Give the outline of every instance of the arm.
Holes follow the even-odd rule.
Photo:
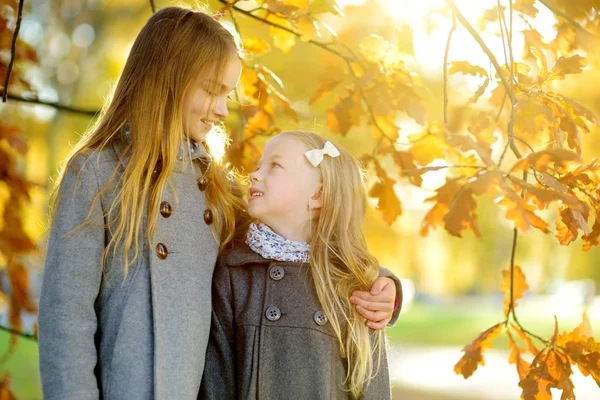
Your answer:
[[[228,267],[222,259],[217,264],[213,277],[212,310],[211,331],[206,354],[205,366],[199,395],[199,399],[235,399],[237,390],[235,376],[236,367],[235,332],[234,312],[232,305],[231,280]]]
[[[380,266],[379,273],[379,277],[373,284],[370,292],[360,291],[355,291],[350,299],[352,303],[356,304],[358,312],[368,320],[367,325],[373,329],[381,329],[395,324],[399,316],[402,302],[402,287],[399,278],[390,271]]]
[[[39,359],[44,399],[99,399],[98,382],[94,372],[97,361],[97,351],[94,338],[97,328],[97,318],[94,306],[101,282],[102,260],[105,242],[104,220],[99,200],[95,202],[88,224],[79,226],[86,220],[94,198],[99,190],[94,168],[96,160],[80,156],[73,160],[68,167],[58,193],[57,204],[52,225],[45,264],[38,319],[39,339]]]

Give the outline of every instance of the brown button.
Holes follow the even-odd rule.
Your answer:
[[[160,204],[160,212],[163,217],[166,218],[170,217],[172,213],[172,209],[171,205],[167,202],[165,201]]]
[[[211,210],[210,209],[206,209],[203,215],[203,216],[205,223],[208,225],[212,224],[213,220],[213,214]]]
[[[198,187],[200,191],[205,191],[208,184],[208,180],[204,177],[203,177],[197,181]]]
[[[162,260],[166,259],[168,255],[168,251],[167,247],[163,244],[162,243],[158,243],[156,247],[156,253],[159,259],[160,258]]]

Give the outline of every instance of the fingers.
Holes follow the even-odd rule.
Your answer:
[[[360,306],[356,306],[357,311],[366,319],[372,322],[377,322],[391,317],[391,313],[387,311],[376,311],[370,310]]]
[[[392,318],[387,318],[383,320],[378,322],[368,321],[367,324],[368,327],[375,330],[380,330],[386,328],[391,319]]]
[[[395,292],[390,295],[383,293],[377,296],[372,296],[369,292],[359,291],[355,291],[351,297],[350,296],[350,301],[354,304],[359,305],[363,307],[372,311],[393,311],[393,309],[395,298]]]
[[[379,294],[384,290],[387,285],[388,287],[390,283],[394,283],[390,278],[384,277],[380,277],[376,279],[371,288],[370,293],[375,296]]]

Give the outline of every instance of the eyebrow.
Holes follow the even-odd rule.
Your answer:
[[[278,159],[283,158],[283,157],[279,155],[276,155],[272,156],[267,160],[272,161]],[[262,158],[259,160],[257,165],[262,165],[260,164],[264,161]]]
[[[222,82],[220,83],[213,79],[208,79],[203,82],[205,84],[213,85],[214,84],[220,85],[220,89],[225,91],[225,90],[229,91],[229,92],[234,90],[236,88],[230,88],[223,83]]]

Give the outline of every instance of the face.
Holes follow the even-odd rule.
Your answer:
[[[232,57],[225,66],[220,84],[220,89],[214,92],[215,85],[211,79],[207,79],[205,75],[200,76],[195,79],[187,90],[185,94],[183,106],[183,126],[187,129],[186,133],[188,137],[197,142],[203,141],[207,133],[212,129],[212,125],[228,115],[227,104],[227,98],[236,87],[240,77],[241,71],[241,61],[235,57]]]
[[[305,229],[314,213],[309,207],[316,209],[320,208],[321,177],[318,168],[313,167],[305,158],[304,153],[309,150],[305,144],[292,137],[281,135],[270,139],[265,146],[263,155],[258,164],[258,170],[250,174],[251,182],[249,193],[248,211],[251,216],[265,223],[278,233],[293,240],[301,240],[306,233]]]

